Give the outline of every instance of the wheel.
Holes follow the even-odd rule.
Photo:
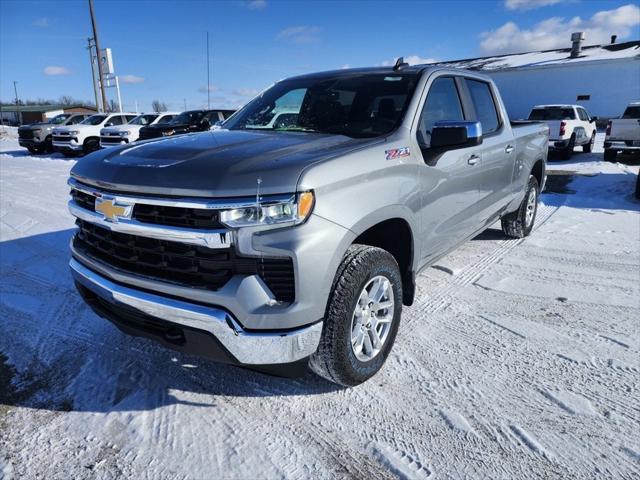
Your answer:
[[[609,162],[615,162],[616,160],[617,154],[617,150],[605,149],[604,152],[604,161]]]
[[[586,144],[582,146],[583,152],[587,153],[591,153],[593,149],[595,142],[595,132],[594,132],[591,137],[589,143]]]
[[[523,238],[527,236],[531,233],[534,224],[537,211],[539,193],[539,185],[537,179],[531,175],[529,179],[525,196],[517,211],[515,211],[502,217],[501,222],[503,232],[509,237],[518,238]]]
[[[352,245],[345,254],[336,274],[327,306],[321,339],[318,349],[312,356],[309,363],[312,370],[321,377],[344,386],[352,386],[362,383],[377,373],[383,365],[393,345],[399,325],[402,309],[402,283],[399,267],[393,256],[383,249],[364,245]]]
[[[27,148],[29,152],[29,153],[33,154],[37,153],[37,151],[36,147],[27,147]]]
[[[83,152],[84,154],[88,154],[99,149],[100,148],[99,144],[99,140],[95,138],[90,138],[86,140],[85,141],[83,145]]]
[[[575,145],[575,136],[573,133],[570,139],[568,145],[562,152],[562,157],[564,160],[568,160],[572,157]]]
[[[49,154],[54,152],[54,151],[52,143],[52,138],[51,136],[47,136],[45,140],[44,145],[43,152]]]

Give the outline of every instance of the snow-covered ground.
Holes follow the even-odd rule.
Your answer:
[[[74,292],[66,264],[73,221],[66,211],[66,177],[73,162],[56,155],[35,157],[18,147],[14,129],[4,129],[0,143],[0,478],[15,478],[354,478],[631,479],[640,476],[640,299],[640,203],[632,197],[638,166],[602,163],[602,136],[593,155],[577,153],[572,161],[551,164],[550,189],[563,193],[544,193],[536,231],[524,241],[505,239],[498,229],[490,229],[420,275],[416,305],[406,309],[392,355],[378,376],[358,388],[340,389],[311,375],[295,380],[275,378],[178,354],[145,340],[127,337],[91,312]]]

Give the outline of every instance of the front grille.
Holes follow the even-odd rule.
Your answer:
[[[33,139],[34,137],[34,130],[25,130],[19,129],[18,132],[19,138],[22,139],[26,140]]]
[[[105,144],[119,144],[122,140],[122,138],[118,136],[114,137],[102,136],[101,138],[101,142]]]
[[[132,218],[143,223],[177,227],[205,229],[224,229],[225,227],[220,223],[218,210],[163,206],[142,204],[136,204],[133,209]],[[78,205],[89,210],[94,211],[95,197],[89,194],[72,189],[71,195]]]
[[[142,204],[136,204],[133,211],[133,218],[144,223],[183,227],[206,229],[221,229],[226,228],[219,222],[219,213],[217,210],[163,206]]]
[[[71,192],[71,196],[74,201],[78,205],[83,208],[91,211],[95,211],[95,196],[89,194],[72,188]]]
[[[68,136],[64,136],[56,135],[54,136],[53,137],[53,141],[62,142],[70,142],[72,138],[73,137]]]
[[[166,281],[200,289],[217,290],[221,288],[235,275],[259,275],[278,300],[289,303],[295,300],[293,265],[292,259],[254,258],[238,256],[232,247],[225,249],[215,249],[115,232],[78,219],[76,223],[80,229],[74,238],[74,247],[82,254],[124,271],[157,280]]]

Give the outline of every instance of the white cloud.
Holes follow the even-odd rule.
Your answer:
[[[243,2],[243,5],[248,8],[254,10],[259,10],[263,9],[267,7],[267,1],[265,0],[250,0]]]
[[[68,75],[71,73],[67,68],[59,66],[46,66],[43,71],[45,75],[51,76]]]
[[[319,41],[320,37],[321,28],[317,26],[292,26],[294,27],[289,27],[279,32],[277,36],[278,39],[288,40],[294,43],[310,43]]]
[[[233,89],[232,94],[237,96],[249,98],[252,98],[256,96],[260,93],[260,90],[256,89],[249,88],[245,88],[239,87],[241,88]]]
[[[542,7],[554,5],[562,2],[567,0],[505,0],[504,3],[505,7],[509,10],[530,10]]]
[[[404,56],[404,62],[410,65],[419,65],[423,64],[436,63],[440,61],[439,59],[429,57],[427,58],[417,55]],[[397,58],[392,60],[387,60],[381,63],[382,66],[392,66],[396,64]]]
[[[220,88],[217,86],[212,84],[210,85],[204,85],[198,88],[198,91],[202,93],[213,92],[218,90]]]
[[[119,81],[124,84],[139,84],[144,82],[144,77],[142,77],[134,75],[122,75],[124,76],[119,76]]]
[[[36,18],[32,23],[32,25],[37,27],[44,28],[49,27],[50,25],[50,19],[46,17]]]
[[[347,63],[348,64],[345,64],[341,65],[340,69],[350,69],[351,67],[351,65]]]
[[[480,46],[483,53],[488,54],[500,54],[570,47],[571,43],[570,39],[571,33],[581,31],[585,32],[585,45],[610,43],[610,36],[616,34],[621,39],[629,36],[640,23],[640,7],[629,4],[616,9],[597,12],[589,19],[583,19],[577,16],[567,20],[560,17],[553,17],[540,22],[535,25],[530,29],[521,29],[515,22],[507,22],[496,30],[482,33]]]

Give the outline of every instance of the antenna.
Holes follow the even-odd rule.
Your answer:
[[[394,71],[397,71],[404,67],[409,66],[409,64],[404,62],[404,58],[403,57],[399,57],[396,61],[396,62],[393,68]]]

